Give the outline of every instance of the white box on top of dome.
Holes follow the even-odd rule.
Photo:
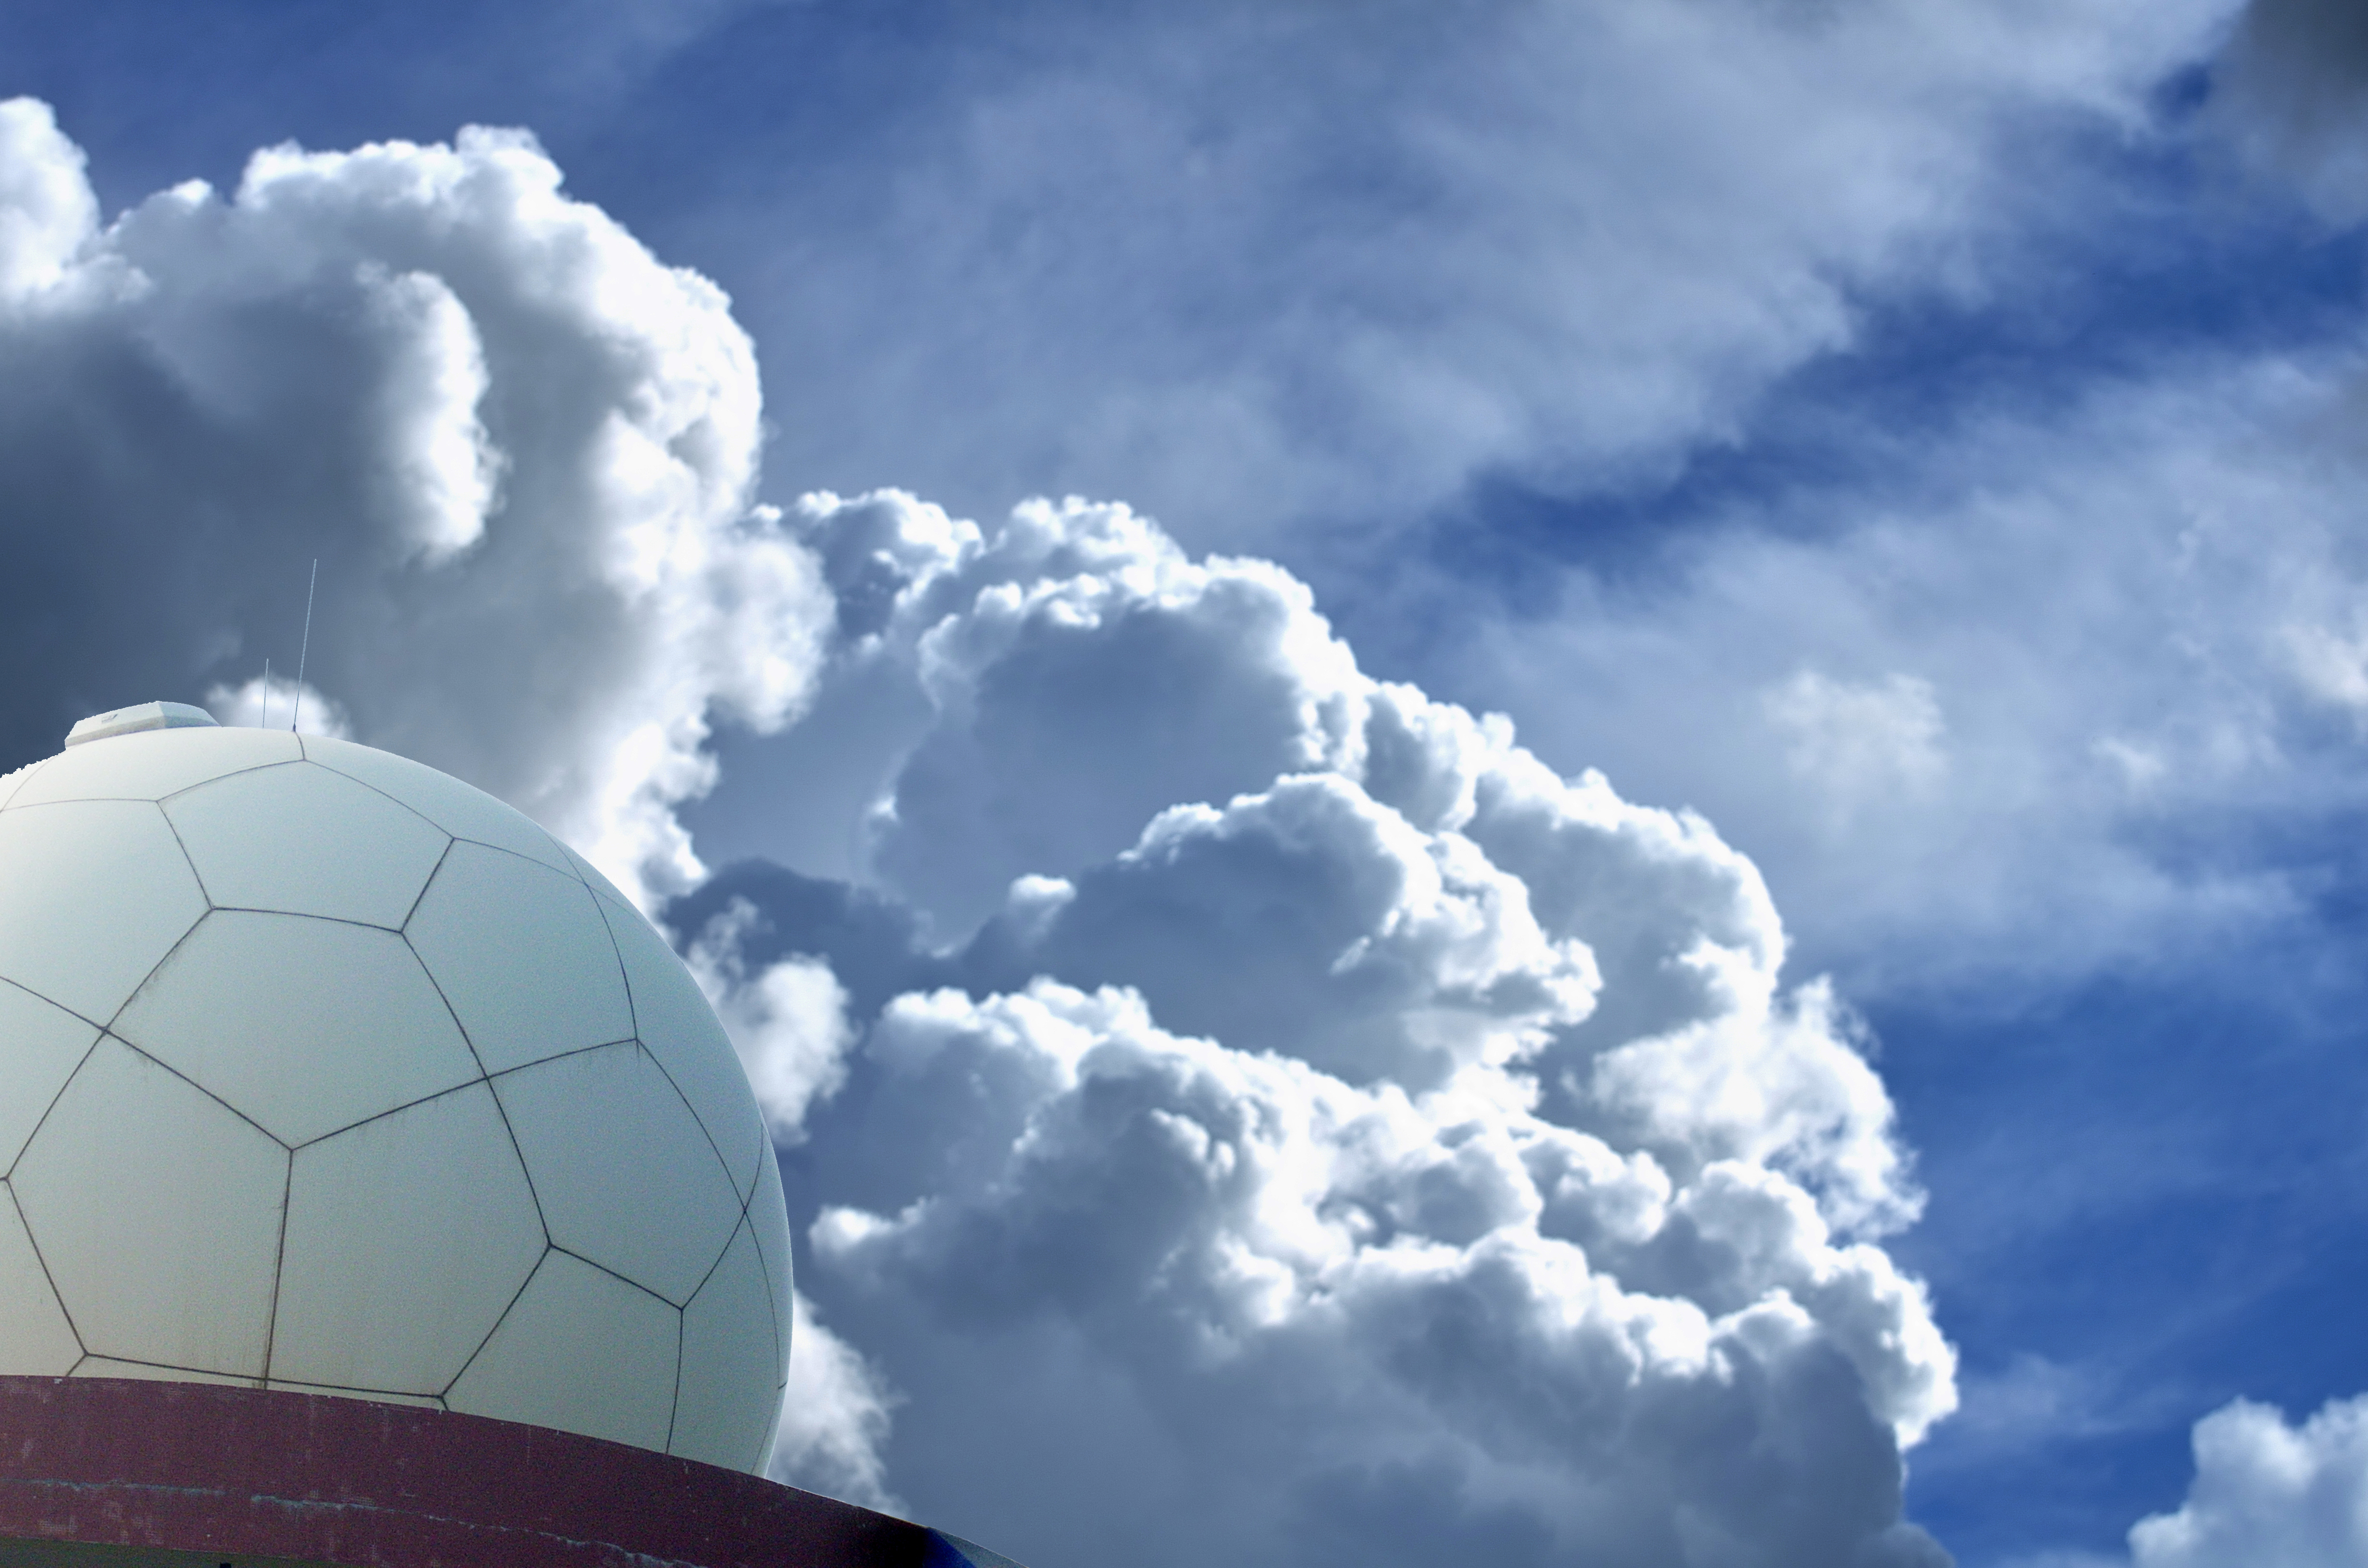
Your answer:
[[[787,1221],[769,1141],[734,1052],[697,986],[654,927],[596,870],[513,809],[432,768],[347,741],[212,725],[201,710],[154,703],[85,721],[63,753],[0,780],[0,1372],[225,1381],[427,1404],[589,1434],[749,1471],[765,1462],[785,1381],[790,1319]]]

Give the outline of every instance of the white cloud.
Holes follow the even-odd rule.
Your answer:
[[[1888,789],[1923,790],[1935,783],[1945,771],[1944,721],[1930,682],[1896,673],[1878,682],[1854,683],[1830,679],[1816,670],[1803,669],[1764,695],[1762,708],[1784,737],[1787,758],[1794,771],[1826,793],[1843,815],[1860,799]]]
[[[1597,0],[1376,12],[1221,3],[1188,7],[1121,6],[1077,28],[1069,6],[1030,4],[951,22],[875,110],[895,172],[881,185],[811,176],[793,187],[837,222],[778,244],[770,215],[710,214],[704,233],[744,242],[759,335],[799,347],[800,369],[775,391],[784,431],[775,471],[800,484],[907,485],[984,515],[1035,492],[1126,494],[1201,546],[1272,549],[1279,529],[1383,529],[1421,519],[1480,475],[1516,475],[1556,491],[1618,489],[1654,478],[1682,453],[1733,439],[1777,378],[1850,344],[1870,302],[1979,297],[2006,274],[2020,229],[2048,224],[2090,149],[2145,128],[2157,84],[2210,51],[2234,1],[1789,5],[1723,0],[1669,7]],[[915,312],[961,330],[913,334]]]
[[[2346,1568],[2368,1559],[2368,1397],[2330,1401],[2297,1427],[2274,1408],[2237,1399],[2197,1422],[2192,1438],[2196,1472],[2185,1503],[2174,1513],[2148,1517],[2132,1528],[2129,1538],[2134,1568],[2251,1568],[2274,1562],[2281,1568]]]
[[[932,971],[962,985],[869,1002],[837,1094],[806,1104],[792,1201],[814,1218],[802,1282],[905,1403],[871,1451],[926,1517],[1032,1561],[1413,1562],[1447,1551],[1507,1562],[1935,1562],[1939,1549],[1899,1518],[1902,1449],[1954,1404],[1953,1360],[1923,1292],[1875,1244],[1918,1208],[1885,1095],[1827,987],[1780,983],[1785,935],[1757,872],[1699,818],[1630,805],[1599,776],[1560,778],[1519,745],[1510,725],[1364,676],[1296,580],[1267,562],[1191,557],[1124,507],[1030,503],[993,536],[894,493],[807,501],[794,517],[840,596],[839,639],[814,704],[827,741],[788,731],[780,774],[739,781],[822,844],[807,814],[834,801],[876,887],[930,915],[936,955],[912,953],[904,928],[790,890],[715,909],[699,938],[712,974],[761,973],[763,953],[831,950],[840,973]],[[840,779],[796,796],[808,756]]]
[[[2205,855],[2178,823],[2293,822],[2357,802],[2362,582],[2351,543],[2360,472],[2351,450],[2363,361],[2357,335],[2306,354],[2236,350],[2097,382],[2067,408],[1984,407],[1867,473],[1736,499],[1686,521],[1649,593],[1633,593],[1578,570],[1557,580],[1558,614],[1480,628],[1447,678],[1523,712],[1529,744],[1561,766],[1600,766],[1629,793],[1699,806],[1767,872],[1795,934],[1857,988],[2017,984],[2196,953],[2293,914],[2298,900],[2279,869],[2249,855],[2243,831],[2212,833]]]
[[[813,1230],[817,1266],[870,1325],[885,1318],[988,1358],[1040,1319],[1073,1325],[1087,1359],[1170,1432],[1218,1521],[1163,1520],[1137,1551],[1151,1562],[1327,1560],[1381,1525],[1369,1497],[1334,1508],[1331,1489],[1384,1485],[1401,1469],[1427,1478],[1440,1519],[1514,1517],[1535,1535],[1534,1549],[1497,1561],[1828,1562],[1863,1550],[1869,1562],[1926,1562],[1938,1553],[1896,1526],[1898,1469],[1892,1447],[1949,1407],[1949,1358],[1919,1291],[1873,1247],[1837,1244],[1803,1190],[1768,1169],[1722,1160],[1679,1179],[1651,1155],[1546,1122],[1477,1092],[1411,1099],[1394,1085],[1359,1090],[1292,1060],[1167,1035],[1129,992],[1085,993],[1043,980],[1013,995],[912,994],[890,1006],[868,1047],[883,1075],[861,1130],[915,1163],[901,1208],[825,1208]],[[915,1348],[891,1335],[878,1340],[919,1422],[970,1422],[901,1369]],[[1085,1539],[1152,1489],[1140,1482],[1123,1496],[1077,1501],[1074,1533],[1032,1521],[1038,1540]],[[983,1502],[960,1478],[922,1471],[901,1477],[907,1491],[960,1519]],[[1092,1401],[1066,1413],[1084,1436],[1120,1426],[1120,1413]],[[1030,1357],[985,1382],[1061,1377]]]
[[[105,708],[122,691],[228,689],[254,681],[266,657],[293,670],[309,559],[323,563],[309,664],[363,739],[416,756],[502,794],[579,844],[629,889],[663,892],[695,881],[700,868],[673,812],[712,782],[705,741],[717,717],[769,729],[797,710],[830,608],[810,560],[752,498],[761,404],[753,351],[719,290],[693,273],[662,265],[609,217],[563,194],[558,168],[522,133],[469,130],[450,145],[378,144],[346,153],[265,150],[228,197],[194,183],[154,196],[102,227],[76,151],[41,105],[19,99],[0,112],[0,336],[18,371],[0,405],[0,466],[11,474],[17,567],[0,596],[6,653],[19,667],[55,659],[42,630],[57,601],[87,616],[78,660],[60,672],[68,704]]]
[[[865,1359],[819,1320],[805,1295],[792,1291],[791,1358],[780,1428],[766,1471],[773,1480],[900,1516],[907,1508],[887,1487],[881,1450],[897,1399]]]
[[[342,705],[309,684],[275,674],[268,681],[261,675],[234,687],[218,685],[208,689],[204,705],[221,725],[300,729],[302,733],[353,739],[350,718]]]
[[[776,1142],[802,1142],[808,1108],[835,1093],[845,1081],[844,1052],[852,1037],[846,1012],[848,997],[825,960],[797,954],[768,964],[753,975],[740,954],[763,917],[752,903],[741,898],[699,932],[684,958],[730,1035]]]

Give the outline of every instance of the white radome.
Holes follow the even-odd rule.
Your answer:
[[[434,769],[355,743],[212,724],[200,710],[154,704],[85,722],[62,754],[0,778],[0,1373],[230,1382],[432,1405],[586,1434],[748,1471],[765,1463],[785,1382],[791,1311],[785,1209],[768,1134],[732,1047],[695,983],[655,929],[596,870],[515,810]]]

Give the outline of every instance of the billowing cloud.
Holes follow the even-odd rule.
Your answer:
[[[2297,1427],[2272,1407],[2237,1400],[2198,1421],[2192,1437],[2196,1471],[2188,1496],[2178,1511],[2147,1517],[2132,1528],[2129,1539],[2134,1568],[2247,1568],[2274,1562],[2282,1568],[2344,1568],[2368,1559],[2368,1397],[2330,1401]]]
[[[886,1482],[926,1515],[1030,1561],[1400,1562],[1460,1551],[1497,1561],[1793,1564],[1946,1561],[1900,1514],[1903,1450],[1953,1405],[1953,1361],[1923,1291],[1878,1245],[1918,1208],[1884,1094],[1827,988],[1781,983],[1785,936],[1758,873],[1699,819],[1627,803],[1599,776],[1558,778],[1520,747],[1509,724],[1365,676],[1296,580],[1266,562],[1193,557],[1123,506],[1030,503],[993,535],[894,493],[804,503],[792,519],[839,594],[838,636],[813,711],[753,790],[815,843],[853,844],[856,882],[737,866],[671,909],[730,1000],[783,964],[831,966],[859,1033],[802,1103],[804,1139],[785,1164],[806,1244],[802,1283],[897,1407],[842,1446],[882,1459]]]
[[[525,134],[472,130],[449,145],[378,144],[346,153],[259,152],[228,196],[194,182],[157,194],[103,225],[78,153],[39,102],[0,105],[0,335],[14,370],[0,398],[0,519],[13,542],[10,570],[0,581],[0,655],[52,699],[10,708],[6,745],[25,757],[49,750],[75,716],[139,696],[221,699],[246,712],[267,657],[283,682],[296,673],[310,562],[321,562],[307,678],[359,738],[416,755],[504,795],[575,840],[629,887],[679,889],[700,871],[673,809],[712,780],[703,744],[716,717],[768,729],[795,710],[830,611],[811,561],[752,500],[761,403],[753,351],[720,291],[695,274],[664,266],[609,217],[562,193],[560,172]]]
[[[1548,768],[1508,723],[1366,675],[1292,574],[1265,560],[1196,556],[1125,506],[1029,503],[991,534],[898,493],[754,506],[760,401],[750,346],[711,284],[656,261],[518,133],[256,156],[233,193],[178,187],[102,222],[75,150],[37,104],[0,111],[0,331],[20,371],[0,393],[0,466],[18,568],[0,582],[0,651],[62,695],[59,712],[12,719],[29,756],[78,715],[148,686],[260,717],[264,657],[285,698],[310,561],[322,562],[304,694],[317,719],[473,778],[540,815],[673,915],[768,1101],[801,1230],[803,1301],[778,1474],[922,1515],[1041,1562],[1561,1561],[1768,1567],[1943,1561],[1900,1509],[1904,1452],[1953,1404],[1953,1361],[1922,1288],[1882,1247],[1920,1204],[1884,1092],[1832,991],[1784,977],[1785,933],[1758,869],[1699,817],[1623,801],[1602,776]],[[683,812],[716,778],[710,728],[790,729],[700,821],[781,856],[704,882]],[[1709,359],[1645,399],[1698,399]]]

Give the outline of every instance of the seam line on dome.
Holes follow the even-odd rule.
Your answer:
[[[183,786],[161,795],[151,797],[161,808],[166,801],[175,800],[192,791],[226,779],[278,767],[298,766],[303,759],[297,757],[278,759],[234,767]]]
[[[113,1040],[142,1060],[180,1081],[225,1109],[285,1152],[292,1153],[292,1146],[267,1129],[251,1116],[186,1073],[143,1049],[110,1028],[103,1039]]]
[[[533,1174],[497,1088],[493,1084],[494,1074],[486,1071],[484,1061],[469,1035],[465,1023],[460,1018],[434,971],[405,934],[399,934],[433,986],[483,1074],[481,1081],[485,1082],[493,1094],[496,1110],[526,1182],[548,1247],[552,1241],[549,1221],[534,1182]]]
[[[218,906],[213,903],[213,896],[170,814],[165,808],[163,801],[158,800],[156,806],[183,861],[197,885],[210,913]],[[144,986],[146,977],[142,980]]]
[[[53,754],[50,756],[41,758],[21,769],[15,776],[16,781],[4,797],[0,797],[0,811],[9,810],[15,798],[61,754]]]
[[[610,1267],[555,1242],[551,1244],[552,1250],[619,1280],[664,1303],[679,1314],[685,1303],[676,1302],[656,1290]]]
[[[407,927],[416,915],[429,889],[448,860],[457,839],[438,824],[430,823],[437,832],[445,833],[447,843],[439,853],[438,859],[421,883],[395,930],[404,935],[408,944]]]
[[[741,1199],[745,1215],[747,1196],[752,1196],[756,1183],[752,1180],[749,1195],[742,1195],[729,1159],[723,1154],[716,1131],[708,1126],[703,1116],[661,1058],[650,1048],[641,1030],[632,973],[623,958],[622,944],[618,937],[609,914],[597,890],[593,890],[595,909],[600,915],[619,960],[620,970],[624,979],[630,1012],[634,1027],[634,1036],[689,1111],[695,1123],[700,1130],[724,1173],[727,1185]],[[666,943],[663,933],[652,923],[645,922],[659,937],[676,962],[681,963],[680,956],[674,953],[670,943]],[[758,1118],[761,1130],[764,1115],[759,1108]],[[726,1044],[731,1044],[729,1031],[725,1030]],[[737,1047],[733,1045],[735,1064],[737,1060]],[[722,1021],[719,1016],[716,1022],[722,1028]],[[770,1142],[768,1131],[765,1141]]]
[[[403,800],[373,783],[324,759],[311,757],[308,751],[302,760],[378,794],[450,837],[456,836],[444,824],[410,802]]]
[[[401,937],[401,927],[350,917],[319,914],[304,911],[235,904],[212,904],[209,913],[246,914],[336,924],[381,932]]]
[[[267,1314],[265,1342],[260,1381],[264,1386],[268,1384],[275,1345],[277,1319],[286,1254],[290,1213],[292,1197],[293,1147],[286,1150],[282,1196],[276,1244],[270,1302]]]
[[[7,1189],[12,1209],[41,1270],[52,1298],[76,1343],[82,1359],[87,1359],[91,1353],[57,1284],[15,1189],[13,1181],[0,1180],[0,1186]]]
[[[212,912],[210,903],[205,912],[190,924],[131,989],[119,1006],[99,1026],[111,1034],[116,1024],[162,968],[191,939]],[[200,896],[205,896],[200,882]],[[196,877],[191,867],[193,881]]]
[[[558,1249],[547,1238],[544,1251],[529,1269],[478,1344],[464,1360],[461,1368],[438,1393],[438,1399],[448,1402],[453,1391],[485,1350],[533,1281],[541,1272],[550,1256]]]
[[[0,1181],[12,1177],[17,1165],[44,1125],[68,1086],[79,1074],[108,1032],[103,1026],[94,1024],[80,1015],[61,1006],[60,1010],[98,1031],[85,1049],[74,1066],[63,1079],[11,1159],[6,1171],[0,1173]],[[0,983],[7,983],[40,1001],[53,1006],[57,1005],[28,988],[1,979]]]
[[[369,1115],[290,1146],[290,1153],[307,1149],[326,1141],[407,1111],[413,1110],[483,1085],[491,1087],[488,1080],[483,1074]]]
[[[571,1048],[486,1074],[486,1080],[490,1082],[573,1057],[629,1046],[641,1047],[638,1038],[628,1036],[586,1045]]]

